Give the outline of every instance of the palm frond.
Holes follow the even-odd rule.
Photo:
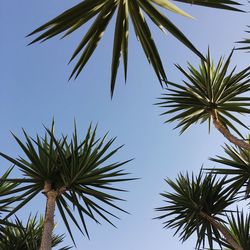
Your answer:
[[[230,62],[233,51],[225,61],[221,57],[217,65],[214,64],[210,57],[209,51],[206,60],[207,61],[201,61],[198,70],[189,63],[187,72],[181,66],[176,65],[179,71],[185,76],[186,80],[183,81],[183,84],[179,84],[171,82],[167,82],[170,87],[162,96],[159,103],[156,104],[162,108],[167,110],[160,115],[172,115],[172,117],[165,122],[178,122],[176,128],[181,128],[181,134],[192,125],[199,122],[211,121],[215,115],[216,117],[225,128],[231,129],[241,136],[241,134],[235,124],[242,126],[247,129],[249,129],[246,125],[239,120],[235,114],[250,114],[250,98],[242,95],[249,93],[250,87],[250,67],[245,68],[237,73],[235,73],[235,67],[233,70],[229,71]]]
[[[228,10],[234,11],[245,12],[239,8],[242,4],[237,1],[225,0],[175,0],[173,1],[179,2],[186,3],[194,5],[201,5],[199,6],[214,8]]]
[[[115,186],[117,183],[129,181],[135,179],[127,177],[128,174],[121,168],[130,161],[116,162],[112,162],[112,158],[122,147],[111,149],[116,138],[107,140],[107,134],[100,138],[96,138],[97,127],[94,128],[90,125],[83,141],[79,141],[76,126],[75,127],[72,139],[69,140],[67,136],[62,135],[58,140],[54,133],[54,121],[51,128],[45,128],[46,132],[45,137],[40,137],[32,138],[24,131],[25,142],[22,142],[17,136],[13,135],[18,144],[26,156],[25,158],[19,157],[15,159],[1,152],[0,155],[17,166],[25,178],[21,179],[12,179],[8,181],[21,183],[22,186],[6,193],[6,195],[18,193],[19,202],[5,218],[8,218],[15,213],[30,201],[38,194],[44,191],[45,183],[50,182],[53,190],[58,191],[59,195],[56,201],[59,211],[66,226],[73,240],[73,235],[71,232],[71,227],[72,223],[68,223],[68,218],[84,233],[88,236],[88,232],[86,222],[86,217],[90,218],[99,223],[100,217],[113,225],[109,217],[116,217],[113,210],[125,211],[114,203],[123,199],[112,194],[112,192],[126,191]],[[76,219],[74,214],[72,208],[76,208],[80,220]]]
[[[250,52],[250,38],[245,38],[241,40],[236,43],[240,44],[240,47],[236,48],[238,50],[244,50],[242,51]],[[247,28],[246,33],[249,34],[250,32],[249,27],[250,29],[250,26],[247,26]]]
[[[213,168],[208,168],[207,170],[211,171],[213,173],[220,175],[224,175],[228,176],[228,181],[230,184],[231,189],[235,191],[233,192],[237,192],[241,189],[244,188],[245,198],[250,196],[250,154],[249,150],[244,149],[238,147],[230,146],[226,144],[223,148],[226,155],[225,157],[219,156],[215,158],[210,158],[212,161],[223,165],[222,169],[217,167]]]
[[[244,215],[243,211],[241,211],[237,210],[235,213],[231,213],[231,214],[227,216],[228,226],[227,226],[231,236],[234,238],[235,242],[237,242],[242,249],[250,249],[250,236],[249,238],[250,232],[250,218],[249,214]],[[228,250],[235,250],[226,241],[222,241],[222,245]]]
[[[163,197],[166,205],[155,209],[163,214],[158,217],[158,219],[164,220],[164,228],[168,228],[175,229],[175,234],[178,233],[181,240],[186,241],[189,237],[195,233],[197,237],[196,247],[198,250],[200,246],[205,247],[205,243],[208,242],[210,248],[213,249],[213,238],[214,236],[219,244],[221,240],[220,232],[217,227],[216,227],[203,217],[203,214],[211,217],[216,221],[220,223],[226,223],[221,217],[227,209],[235,200],[234,196],[231,194],[224,188],[225,184],[225,178],[217,181],[216,176],[208,175],[202,176],[201,172],[196,178],[192,173],[192,176],[179,174],[175,181],[167,178],[166,183],[174,190],[171,192],[166,192],[161,194]]]
[[[4,214],[10,212],[11,208],[11,204],[17,200],[17,197],[16,197],[12,195],[8,195],[9,194],[15,189],[17,188],[18,184],[19,183],[8,181],[5,180],[8,179],[8,178],[13,168],[14,167],[11,167],[1,176],[0,181],[0,198],[1,196],[0,203],[0,232],[4,226],[12,226],[12,223],[8,221],[7,221],[2,218]],[[7,197],[3,197],[6,196],[7,195]]]
[[[161,12],[160,8],[188,17],[192,17],[177,6],[168,0],[84,0],[71,8],[65,11],[33,31],[27,36],[38,35],[30,44],[38,42],[43,42],[60,34],[63,34],[62,38],[66,37],[82,27],[90,20],[94,20],[92,24],[73,53],[70,62],[78,56],[78,60],[69,78],[75,77],[76,79],[97,47],[114,15],[116,20],[113,43],[113,51],[111,69],[111,81],[110,85],[111,95],[113,94],[115,87],[117,73],[121,56],[123,57],[125,80],[127,75],[128,49],[129,23],[130,17],[136,34],[141,45],[148,60],[152,65],[158,79],[161,83],[166,81],[166,75],[157,47],[151,34],[151,31],[145,17],[148,17],[160,29],[169,32],[201,58],[204,59],[204,57],[187,37],[178,29],[176,25],[169,20],[166,15]],[[234,1],[226,0],[228,1],[202,0],[198,1],[176,0],[177,2],[190,3],[197,5],[234,11],[242,11],[238,8],[242,5]]]
[[[14,225],[12,226],[7,226],[2,229],[0,233],[0,249],[9,250],[38,250],[40,246],[42,236],[43,224],[43,218],[37,219],[37,217],[32,217],[30,216],[24,226],[23,222],[17,217],[16,217],[14,222],[10,222]],[[52,239],[52,247],[56,247],[63,242],[64,235],[57,235],[53,234]],[[57,248],[60,250],[68,250],[72,247],[64,246],[66,247]]]

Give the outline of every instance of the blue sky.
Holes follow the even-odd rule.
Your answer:
[[[111,101],[109,84],[114,22],[110,26],[96,51],[76,81],[67,81],[73,66],[66,66],[69,58],[86,28],[82,29],[66,39],[61,40],[57,37],[45,43],[25,46],[32,40],[24,37],[32,30],[77,2],[64,0],[59,1],[51,0],[36,1],[32,0],[20,1],[0,1],[1,58],[0,63],[1,72],[0,77],[0,114],[0,150],[14,157],[21,153],[10,133],[10,130],[22,138],[21,128],[23,127],[32,136],[43,133],[43,124],[49,127],[53,116],[56,122],[56,131],[71,135],[73,127],[73,118],[77,121],[79,133],[84,135],[90,122],[98,123],[100,137],[109,130],[111,138],[117,136],[117,145],[126,144],[115,158],[120,161],[132,158],[136,159],[126,166],[133,175],[142,179],[122,185],[131,192],[121,195],[128,201],[119,204],[132,215],[120,214],[121,220],[114,221],[118,228],[117,230],[104,222],[101,226],[89,221],[90,240],[86,239],[76,229],[74,232],[78,249],[95,250],[99,249],[120,250],[161,250],[165,249],[178,250],[194,249],[194,238],[181,245],[171,230],[163,230],[161,222],[151,219],[159,215],[153,209],[164,204],[159,193],[169,189],[164,182],[165,177],[175,178],[179,172],[191,171],[198,172],[201,165],[212,166],[208,158],[221,152],[221,146],[226,141],[214,128],[209,136],[206,125],[194,126],[183,135],[179,136],[179,132],[173,129],[175,124],[163,124],[164,118],[159,116],[161,110],[153,105],[163,92],[135,37],[132,28],[130,33],[129,46],[128,78],[125,86],[121,64],[114,96]],[[178,4],[197,19],[192,20],[170,13],[165,12],[184,32],[193,42],[202,53],[206,53],[208,45],[215,60],[222,55],[227,55],[235,45],[234,42],[244,37],[245,25],[249,24],[249,15]],[[165,35],[151,25],[169,80],[178,82],[183,78],[172,64],[177,63],[185,67],[187,60],[197,66],[199,59],[193,53],[169,34]],[[29,213],[43,213],[45,198],[41,195],[18,214],[25,219]],[[231,63],[240,69],[248,65],[249,55],[242,52],[236,52]],[[57,232],[66,232],[62,221],[56,216]],[[11,165],[0,158],[1,174]],[[68,236],[64,244],[72,244]],[[245,118],[246,124],[250,121]]]

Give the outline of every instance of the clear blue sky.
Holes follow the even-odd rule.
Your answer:
[[[172,230],[163,230],[161,222],[151,219],[158,215],[153,209],[164,204],[159,194],[168,188],[164,182],[165,177],[175,178],[179,172],[191,171],[198,172],[201,165],[212,166],[207,158],[221,152],[220,146],[226,140],[213,129],[209,136],[206,125],[192,127],[188,132],[180,137],[177,130],[173,130],[174,124],[163,124],[164,118],[159,116],[162,110],[152,105],[161,94],[162,90],[135,37],[132,28],[130,35],[128,74],[127,85],[124,84],[122,66],[119,73],[114,97],[111,102],[109,91],[110,67],[112,48],[114,21],[108,30],[94,55],[76,81],[67,81],[73,65],[67,66],[69,58],[86,28],[82,29],[66,39],[59,41],[58,37],[40,45],[26,46],[31,40],[24,37],[32,30],[77,2],[64,0],[59,1],[51,0],[36,1],[32,0],[20,1],[0,1],[0,23],[1,37],[0,42],[1,54],[0,67],[1,71],[0,78],[0,150],[14,157],[21,152],[11,136],[10,131],[22,138],[21,127],[25,128],[28,133],[33,136],[37,133],[43,133],[43,124],[49,126],[54,115],[56,122],[56,131],[71,134],[73,126],[73,119],[76,118],[80,135],[82,130],[83,134],[91,121],[99,124],[99,136],[103,135],[106,131],[110,131],[110,136],[118,136],[117,145],[126,144],[117,157],[118,161],[135,157],[135,160],[127,165],[128,170],[136,177],[140,177],[140,180],[124,185],[130,192],[122,196],[128,200],[120,205],[129,211],[132,215],[120,214],[121,220],[114,221],[118,228],[117,230],[104,222],[101,227],[92,222],[88,223],[91,240],[84,238],[78,231],[74,230],[78,249],[91,250],[105,249],[114,250],[162,250],[166,249],[177,250],[194,249],[194,241],[190,240],[182,244],[174,236]],[[243,31],[249,22],[249,14],[241,14],[179,4],[197,19],[192,20],[169,13],[170,18],[188,35],[201,52],[205,53],[209,45],[215,60],[221,55],[227,55],[234,46],[234,42],[245,36]],[[172,64],[177,63],[185,67],[187,60],[197,66],[198,59],[195,55],[169,34],[165,35],[153,27],[153,32],[170,81],[180,81],[182,77]],[[41,195],[18,214],[24,218],[30,213],[43,213],[45,198]],[[241,69],[249,63],[249,54],[237,51],[232,61]],[[56,216],[57,232],[66,232],[62,221]],[[11,165],[0,158],[0,174]],[[71,245],[71,240],[67,236],[64,243]]]

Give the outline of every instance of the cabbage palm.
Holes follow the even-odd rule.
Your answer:
[[[40,34],[31,43],[47,40],[59,34],[63,33],[63,38],[85,25],[88,21],[94,19],[94,21],[91,26],[83,37],[78,46],[71,57],[70,62],[78,56],[80,56],[70,76],[76,78],[82,70],[96,48],[112,18],[116,14],[116,20],[113,45],[113,51],[111,71],[111,96],[113,94],[121,53],[123,56],[124,71],[126,80],[127,72],[128,48],[129,25],[130,17],[136,34],[140,43],[149,62],[151,63],[158,78],[161,83],[166,81],[166,75],[155,43],[152,37],[151,32],[145,17],[148,16],[155,25],[163,31],[167,30],[169,32],[200,57],[203,58],[202,55],[182,32],[160,11],[158,7],[186,16],[191,17],[168,0],[82,0],[78,4],[62,13],[33,31],[28,35]],[[187,0],[178,0],[178,2],[195,4],[203,6],[223,9],[236,11],[240,11],[238,2],[229,0],[195,0],[191,1]]]
[[[17,216],[14,222],[14,226],[8,226],[4,227],[0,234],[0,249],[9,250],[38,250],[41,242],[42,235],[43,223],[44,223],[42,217],[38,221],[36,217],[29,217],[25,225],[23,223]],[[52,234],[52,247],[55,247],[62,243],[64,236],[62,235],[56,235]],[[71,247],[62,247],[58,250],[67,250],[71,249]]]
[[[223,148],[226,155],[227,156],[221,157],[223,156],[218,156],[215,158],[209,158],[213,161],[219,163],[223,165],[223,167],[219,168],[217,167],[210,169],[213,173],[221,175],[225,175],[228,176],[228,181],[233,191],[237,192],[238,191],[244,187],[244,189],[245,197],[249,197],[250,193],[250,151],[242,148],[231,146],[230,146],[226,144]]]
[[[175,234],[179,233],[181,241],[185,241],[196,232],[197,240],[196,245],[196,249],[199,249],[201,245],[205,248],[205,242],[208,242],[210,249],[213,249],[213,241],[215,240],[220,246],[223,238],[234,250],[243,250],[239,244],[235,241],[225,226],[226,221],[222,217],[228,209],[228,206],[235,202],[234,194],[230,193],[225,187],[226,182],[225,179],[217,180],[215,175],[208,175],[204,176],[200,173],[197,177],[180,174],[175,181],[168,179],[166,181],[169,186],[173,189],[173,192],[166,192],[161,194],[164,198],[166,205],[155,209],[163,214],[156,218],[164,220],[164,227],[167,228],[176,229]]]
[[[15,213],[21,208],[29,203],[35,197],[42,192],[46,198],[46,209],[41,247],[41,250],[51,249],[52,238],[52,234],[54,226],[54,215],[56,206],[73,241],[74,240],[69,219],[75,224],[80,231],[88,236],[88,232],[86,222],[86,216],[98,223],[101,218],[114,225],[109,217],[117,217],[113,212],[108,210],[111,208],[126,212],[113,202],[123,200],[109,193],[113,191],[125,191],[112,185],[117,183],[132,180],[131,178],[127,178],[127,173],[120,167],[130,161],[116,162],[110,162],[111,158],[121,147],[109,150],[115,139],[106,140],[107,134],[102,138],[96,138],[96,129],[90,126],[83,141],[79,141],[77,133],[76,126],[71,141],[68,137],[63,135],[57,139],[54,133],[54,121],[51,129],[46,128],[46,132],[44,137],[37,136],[34,140],[24,131],[25,143],[13,135],[26,157],[13,158],[1,152],[1,156],[17,166],[25,178],[13,179],[8,180],[14,182],[21,183],[22,186],[11,191],[12,194],[18,193],[19,201],[17,205],[5,218],[6,219]],[[78,214],[77,219],[71,210],[72,206]]]
[[[221,57],[217,65],[213,64],[208,51],[208,54],[205,61],[201,61],[199,68],[197,70],[190,63],[186,72],[181,66],[176,65],[180,72],[185,76],[187,80],[183,80],[183,84],[179,84],[167,81],[169,87],[160,99],[159,106],[167,110],[162,113],[162,115],[174,115],[165,122],[178,122],[176,128],[181,128],[181,134],[192,125],[198,122],[202,123],[208,121],[210,130],[210,123],[213,121],[214,126],[231,142],[238,146],[250,150],[250,145],[242,138],[238,138],[231,134],[230,128],[242,137],[234,123],[243,127],[249,129],[244,123],[239,120],[235,114],[250,114],[250,99],[248,95],[250,88],[250,67],[245,68],[237,73],[235,73],[235,68],[229,72],[230,61],[233,53],[233,51],[225,61]]]
[[[42,233],[43,220],[41,217],[39,221],[36,220],[36,217],[29,217],[25,226],[16,216],[15,222],[2,219],[3,215],[11,210],[11,204],[19,198],[17,197],[10,196],[0,200],[0,249],[9,250],[38,250],[41,241]],[[2,175],[0,183],[0,197],[3,197],[11,193],[17,186],[17,184],[9,181],[4,181],[8,177],[11,172],[13,168],[11,168]],[[56,246],[61,243],[63,239],[63,235],[52,235],[52,247]],[[66,250],[70,249],[70,247],[64,247],[59,250]]]
[[[230,233],[236,242],[245,250],[250,249],[250,217],[248,213],[245,217],[244,214],[245,213],[237,211],[237,213],[232,213],[231,216],[227,216],[228,218],[228,228]],[[228,243],[224,241],[222,244],[226,247],[227,250],[234,250]]]

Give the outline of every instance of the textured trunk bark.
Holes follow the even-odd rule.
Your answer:
[[[230,245],[236,250],[244,250],[233,238],[226,228],[221,224],[214,219],[214,218],[203,212],[200,212],[200,216],[206,220],[212,225],[218,229],[224,237],[225,239],[228,243]]]
[[[41,243],[40,250],[51,250],[52,244],[52,234],[54,226],[54,215],[55,211],[56,199],[58,195],[58,192],[54,190],[51,190],[51,186],[50,183],[45,183],[44,192],[47,198],[46,210],[45,215],[43,230],[42,240]]]
[[[211,114],[213,121],[215,127],[217,128],[219,132],[221,132],[223,136],[227,138],[231,143],[235,144],[235,145],[248,150],[250,151],[250,144],[245,142],[244,140],[238,138],[231,134],[229,130],[220,122],[214,110],[213,112],[212,110]]]

